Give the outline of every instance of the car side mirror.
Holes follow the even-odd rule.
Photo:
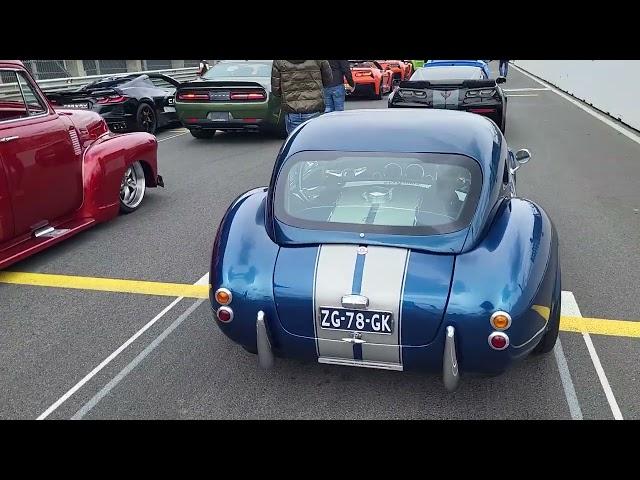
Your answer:
[[[506,82],[506,77],[502,76],[498,76],[496,80],[496,84],[502,84]]]
[[[527,149],[519,149],[515,154],[515,156],[509,155],[513,159],[512,163],[511,172],[513,173],[519,169],[523,165],[529,162],[531,158],[531,152]]]

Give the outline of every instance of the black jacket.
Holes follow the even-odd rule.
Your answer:
[[[333,80],[328,84],[324,87],[331,87],[340,85],[344,83],[344,77],[346,77],[348,83],[351,87],[355,87],[355,84],[352,75],[350,67],[348,61],[344,60],[328,60],[331,67]]]

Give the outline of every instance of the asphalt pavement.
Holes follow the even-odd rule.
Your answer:
[[[446,393],[438,376],[343,367],[280,359],[269,372],[258,368],[256,358],[226,338],[214,323],[208,301],[147,295],[0,284],[0,418],[52,418],[122,419],[127,418],[225,419],[298,418],[329,419],[391,418],[464,419],[613,419],[616,405],[624,419],[640,419],[637,396],[640,391],[640,339],[560,332],[562,351],[526,359],[500,377],[464,377],[457,392]],[[534,158],[518,171],[518,193],[539,203],[554,221],[559,232],[563,290],[571,292],[583,317],[640,321],[637,295],[640,278],[640,144],[512,67],[505,85],[509,97],[506,138],[512,149],[529,148]],[[193,284],[207,274],[215,229],[231,201],[245,190],[267,184],[281,140],[255,134],[218,133],[212,140],[195,140],[182,128],[159,132],[159,166],[167,188],[149,190],[140,210],[82,233],[53,248],[12,266],[13,271]],[[347,108],[386,108],[387,98],[379,101],[348,99]]]

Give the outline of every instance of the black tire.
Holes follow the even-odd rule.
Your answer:
[[[193,137],[199,139],[209,139],[213,138],[217,130],[213,129],[191,129],[190,132]]]
[[[250,348],[248,347],[243,346],[242,345],[243,349],[252,354],[257,355],[257,349]]]
[[[557,304],[553,304],[548,325],[547,330],[538,344],[533,351],[534,354],[544,354],[552,351],[558,338],[561,312],[561,296],[559,296]],[[555,288],[557,292],[561,292],[561,280],[560,267],[558,267],[558,271]]]
[[[153,106],[147,103],[141,102],[137,109],[136,118],[136,127],[137,131],[145,132],[155,134],[157,127],[157,117]]]
[[[381,79],[379,86],[379,90],[377,95],[375,92],[375,88],[374,90],[373,97],[375,100],[379,100],[383,98],[382,87],[383,84]]]

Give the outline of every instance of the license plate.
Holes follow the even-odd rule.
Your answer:
[[[383,334],[391,334],[393,331],[393,316],[391,312],[386,311],[364,310],[355,310],[332,307],[320,307],[318,312],[320,319],[320,327],[326,329],[363,332]]]
[[[63,108],[74,109],[89,109],[90,107],[89,103],[76,103],[72,104],[65,104],[64,103]]]
[[[167,113],[176,112],[176,108],[174,107],[164,107],[164,112]]]
[[[210,112],[206,115],[208,119],[214,121],[229,121],[229,112]]]
[[[209,94],[210,100],[215,101],[229,101],[230,99],[230,91],[220,90],[214,90],[209,92]]]

